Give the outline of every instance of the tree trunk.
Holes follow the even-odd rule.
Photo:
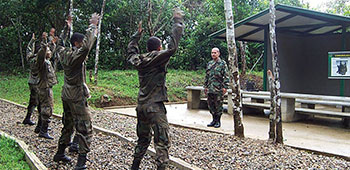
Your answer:
[[[269,140],[270,140],[274,141],[276,136],[276,116],[274,111],[275,105],[275,103],[273,99],[275,95],[274,92],[274,78],[270,69],[269,71],[268,69],[267,73],[269,82],[270,98],[271,103],[270,108],[269,120],[270,124],[269,135]]]
[[[98,33],[97,38],[96,49],[95,66],[94,77],[95,75],[95,83],[97,86],[98,76],[98,66],[99,54],[101,34],[101,28],[103,15],[106,2],[106,0],[103,0],[103,1],[100,17],[98,28]]]
[[[279,78],[279,71],[278,54],[276,36],[276,31],[275,33],[276,28],[276,24],[275,22],[276,18],[275,11],[274,0],[270,0],[270,16],[271,16],[269,25],[270,31],[270,45],[272,57],[272,63],[274,75],[274,90],[273,88],[274,96],[273,101],[275,105],[274,111],[276,115],[276,123],[277,127],[276,131],[277,135],[275,141],[277,143],[283,143],[282,125],[281,110],[281,101],[280,88],[281,86]]]
[[[234,21],[232,9],[232,1],[230,0],[224,0],[226,21],[226,33],[228,48],[228,52],[229,56],[228,58],[230,75],[230,87],[232,91],[234,97],[233,101],[234,105],[234,126],[235,136],[242,137],[244,137],[244,129],[242,121],[243,119],[242,107],[241,98],[240,85],[239,80],[238,61],[236,45],[235,39],[234,28]]]
[[[18,18],[17,19],[17,23],[16,23],[10,18],[9,18],[13,25],[13,26],[17,28],[18,39],[19,41],[19,46],[21,61],[23,70],[25,71],[24,62],[23,52],[22,45],[22,37],[20,33],[20,23],[21,21],[20,20],[22,19]]]
[[[73,20],[73,0],[70,0],[69,17],[70,16],[71,16]],[[73,34],[73,23],[72,21],[70,29],[70,33],[69,37],[71,37]]]
[[[242,66],[242,75],[245,75],[246,73],[246,42],[239,41],[240,47],[241,56]]]

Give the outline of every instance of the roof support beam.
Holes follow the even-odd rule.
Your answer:
[[[279,29],[296,29],[309,28],[320,27],[331,26],[335,26],[338,24],[332,24],[327,23],[323,24],[319,24],[305,25],[294,26],[284,27],[279,27]]]

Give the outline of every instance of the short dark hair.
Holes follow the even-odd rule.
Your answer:
[[[80,42],[78,43],[82,42],[85,36],[83,34],[79,33],[74,33],[71,38],[70,41],[72,45],[73,46],[74,46],[74,42]]]
[[[156,50],[161,46],[161,42],[159,38],[154,36],[153,36],[149,38],[147,42],[147,48],[149,52]]]

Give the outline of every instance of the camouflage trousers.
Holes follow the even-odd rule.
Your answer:
[[[50,117],[52,116],[53,108],[53,93],[52,88],[38,88],[38,94],[40,109],[39,115],[39,119],[38,126],[40,122],[49,122]]]
[[[210,113],[214,116],[221,116],[223,111],[223,95],[221,94],[208,93],[208,97],[207,100],[208,106]]]
[[[157,103],[143,104],[138,104],[136,109],[137,113],[137,133],[138,139],[134,154],[134,159],[142,159],[147,150],[147,149],[151,142],[152,135],[151,130],[153,130],[154,134],[154,147],[156,151],[156,163],[158,167],[167,167],[169,163],[169,153],[170,143],[169,130],[169,126],[166,114],[166,109],[162,101]]]
[[[37,86],[38,85],[35,85],[29,84],[30,94],[29,104],[27,108],[28,113],[30,113],[30,116],[34,111],[36,106],[38,109],[39,114],[41,111],[39,103],[39,92]]]
[[[81,154],[85,154],[89,152],[90,152],[90,146],[93,134],[91,117],[89,111],[88,105],[86,99],[79,101],[68,101],[62,100],[63,104],[63,107],[64,111],[62,120],[64,127],[63,127],[61,132],[61,136],[59,140],[59,144],[68,145],[70,144],[72,136],[75,130],[76,130],[76,134],[75,135],[78,139],[79,150],[78,153]]]

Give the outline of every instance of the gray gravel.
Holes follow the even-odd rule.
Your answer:
[[[290,169],[350,169],[350,161],[335,157],[330,157],[298,150],[282,145],[276,145],[268,141],[258,140],[246,138],[242,139],[229,135],[220,134],[170,126],[170,132],[172,140],[172,146],[170,152],[172,156],[179,158],[204,169]],[[121,115],[102,111],[94,111],[94,124],[101,127],[116,131],[129,138],[137,139],[135,130],[136,124],[136,118]]]
[[[22,108],[6,102],[0,101],[0,115],[1,119],[0,126],[0,130],[23,141],[28,144],[30,148],[44,164],[44,165],[50,169],[73,169],[76,162],[77,155],[69,153],[68,155],[72,157],[73,161],[68,164],[59,164],[52,161],[52,159],[57,149],[58,138],[59,138],[62,125],[61,121],[56,119],[51,119],[50,127],[53,129],[49,133],[56,139],[52,140],[47,140],[40,138],[38,138],[34,131],[35,126],[29,126],[20,124],[26,114],[26,110]],[[128,169],[132,162],[133,147],[129,144],[114,137],[111,137],[100,133],[94,135],[92,143],[91,151],[88,156],[89,161],[87,163],[89,169],[108,169],[119,170]],[[149,169],[147,170],[155,169],[154,160],[147,154],[141,165],[141,169]],[[37,121],[37,114],[35,114],[34,120]],[[170,167],[170,169],[177,169],[173,167]]]

